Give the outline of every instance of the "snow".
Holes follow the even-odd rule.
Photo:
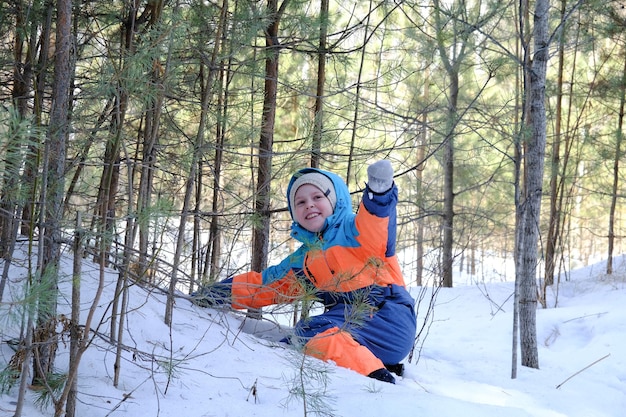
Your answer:
[[[536,311],[540,370],[518,366],[517,378],[511,379],[512,311],[513,283],[477,283],[438,290],[432,316],[424,318],[432,292],[429,288],[419,308],[418,327],[425,323],[412,363],[405,362],[406,376],[397,378],[396,385],[380,382],[315,359],[302,356],[290,346],[277,342],[289,329],[267,313],[264,321],[247,320],[242,313],[197,307],[184,298],[177,299],[171,329],[164,324],[165,294],[136,285],[130,288],[128,314],[123,342],[125,346],[118,387],[113,386],[115,347],[107,343],[110,312],[108,303],[115,288],[116,272],[107,270],[105,292],[92,327],[105,337],[96,337],[81,361],[77,417],[120,416],[199,417],[218,416],[347,416],[530,417],[622,417],[626,412],[626,263],[618,258],[613,276],[603,275],[603,263],[569,272],[555,291],[548,294],[548,308]],[[82,321],[86,316],[98,278],[98,268],[85,259],[82,277]],[[0,305],[0,336],[4,342],[16,335],[20,324],[8,318],[15,307],[6,302]],[[18,393],[17,385],[0,396],[0,416],[13,416]],[[41,409],[33,405],[35,393],[29,392],[23,415],[27,417],[53,416],[52,407]],[[25,275],[18,255],[5,296],[15,293]],[[0,344],[0,364],[4,367],[14,353],[7,343]],[[67,347],[60,344],[57,368],[67,368]],[[71,257],[66,257],[63,266],[66,276],[71,275]],[[60,287],[69,301],[69,277]],[[306,393],[306,409],[302,399],[302,382]],[[421,289],[411,288],[416,297]],[[69,314],[67,305],[59,308]]]

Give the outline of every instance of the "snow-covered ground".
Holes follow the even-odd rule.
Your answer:
[[[514,417],[519,416],[556,417],[621,417],[626,415],[626,265],[618,258],[613,276],[604,276],[602,263],[573,272],[548,299],[549,308],[537,310],[537,324],[540,370],[518,366],[517,379],[511,379],[512,313],[512,282],[465,285],[438,291],[432,317],[411,363],[406,362],[406,373],[395,385],[379,382],[342,368],[303,356],[275,340],[288,330],[269,320],[255,321],[236,313],[200,308],[183,299],[177,300],[171,329],[164,324],[165,295],[136,286],[131,288],[124,341],[125,349],[118,387],[113,386],[114,347],[98,336],[81,361],[77,413],[78,417],[127,416],[192,417],[225,416],[360,416]],[[93,328],[106,335],[109,330],[109,301],[114,290],[116,274],[107,273],[105,293]],[[83,269],[83,321],[98,277],[97,267],[86,260]],[[8,313],[15,308],[5,302],[0,307],[0,337],[4,342],[13,336],[15,322]],[[17,397],[17,386],[0,396],[0,416],[13,416]],[[27,417],[52,416],[52,408],[42,410],[32,405],[35,394],[31,392],[23,413]],[[6,342],[0,345],[0,365],[5,366],[14,352]],[[15,291],[25,272],[16,266],[11,273],[11,292]],[[62,369],[68,365],[66,353],[59,355],[57,366]],[[420,306],[420,326],[427,308],[425,299]],[[63,266],[68,277],[71,270],[71,258],[67,258]],[[61,286],[69,301],[69,279]]]

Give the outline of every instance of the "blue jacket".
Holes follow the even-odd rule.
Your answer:
[[[405,286],[395,252],[396,230],[396,207],[398,192],[395,185],[387,192],[380,194],[373,193],[366,186],[358,212],[353,214],[350,194],[344,181],[334,173],[312,168],[306,168],[300,172],[311,170],[319,172],[332,179],[337,199],[333,214],[326,219],[326,224],[320,233],[309,232],[294,221],[291,227],[291,236],[302,243],[299,248],[277,265],[271,266],[260,273],[250,272],[235,277],[233,284],[233,306],[243,308],[257,308],[267,305],[288,301],[300,292],[292,286],[296,282],[310,284],[319,290],[319,297],[323,300],[328,298],[327,294],[349,297],[349,292],[374,285],[385,286],[392,285]],[[295,175],[290,182],[287,191],[288,196],[294,181]]]

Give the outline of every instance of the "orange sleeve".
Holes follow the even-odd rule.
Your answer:
[[[375,282],[380,285],[393,284],[405,286],[403,275],[396,255],[388,256],[385,254],[389,237],[388,231],[389,223],[389,218],[382,218],[368,212],[361,202],[361,206],[357,218],[357,230],[359,230],[359,235],[356,240],[362,245],[358,250],[369,259],[369,264],[373,266],[378,265],[375,259],[378,258],[384,262],[383,270],[379,270],[374,273],[376,277]]]
[[[389,217],[379,217],[369,212],[361,201],[358,213],[356,217],[356,226],[359,233],[357,239],[366,252],[377,256],[384,257],[389,236],[388,230],[389,226]]]
[[[284,278],[267,285],[262,285],[262,273],[251,271],[234,277],[232,285],[232,306],[237,309],[258,308],[274,304],[290,303],[296,300],[303,292],[302,287],[291,270]]]

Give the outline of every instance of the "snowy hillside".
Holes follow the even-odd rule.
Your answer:
[[[464,286],[441,290],[437,296],[433,320],[424,343],[395,385],[380,382],[311,358],[304,358],[289,347],[274,341],[286,331],[270,321],[254,322],[236,313],[200,308],[183,299],[177,301],[171,330],[163,323],[165,295],[136,286],[130,291],[124,355],[119,386],[113,387],[113,366],[116,349],[99,336],[83,358],[80,370],[78,416],[240,417],[304,416],[302,380],[307,404],[306,415],[378,417],[387,416],[488,417],[623,417],[626,412],[626,266],[618,261],[615,275],[606,277],[602,265],[574,271],[550,301],[551,308],[537,312],[540,370],[519,367],[517,379],[511,379],[512,283]],[[83,317],[89,306],[98,275],[96,266],[86,261],[83,268]],[[0,305],[0,336],[4,342],[14,336],[15,324],[8,316],[9,304]],[[17,397],[17,386],[0,397],[0,416],[13,416]],[[101,303],[94,328],[103,336],[109,333],[109,305]],[[30,401],[22,414],[28,417],[52,416],[52,409],[39,410]],[[106,276],[105,303],[112,298],[117,275],[112,272]],[[7,343],[1,343],[0,362],[4,367],[14,352]],[[25,272],[16,267],[11,272],[11,291],[15,291]],[[66,367],[67,355],[62,353],[57,362],[59,368]],[[62,286],[66,299],[70,300],[68,279]],[[68,277],[71,270],[71,259],[66,259],[64,267]]]

